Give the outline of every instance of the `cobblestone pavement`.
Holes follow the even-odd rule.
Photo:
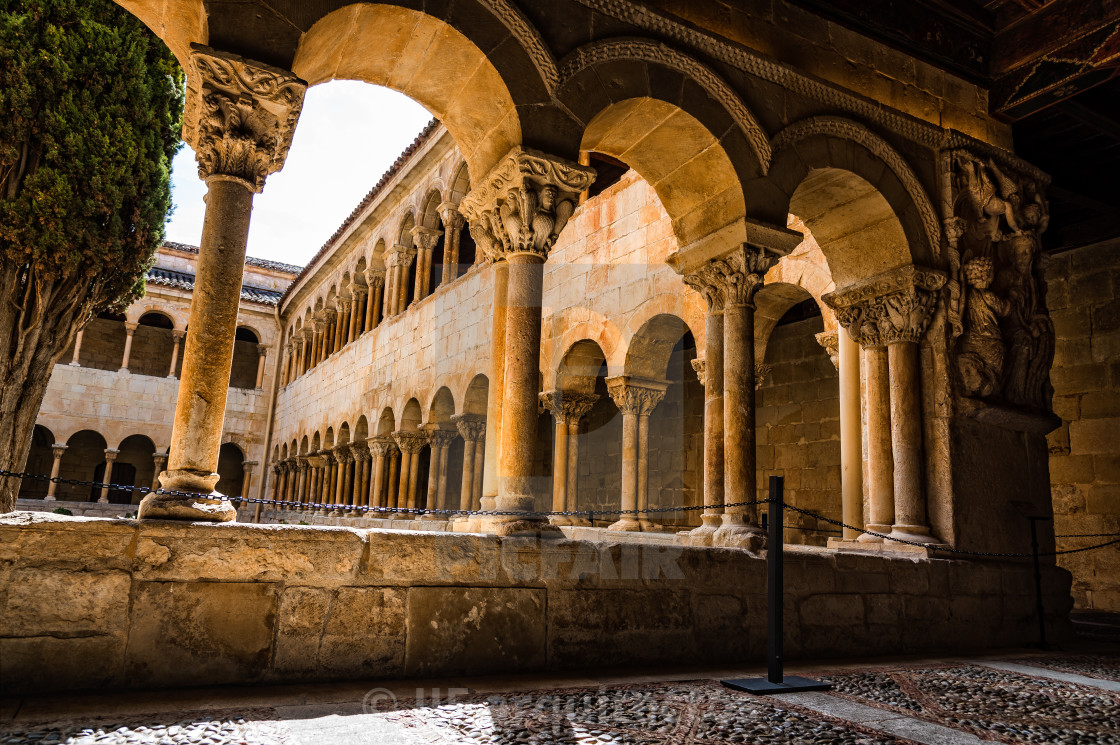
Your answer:
[[[0,723],[0,744],[85,745],[374,745],[525,745],[702,745],[716,743],[757,743],[771,745],[889,745],[911,743],[938,745],[997,741],[1011,744],[1120,745],[1120,694],[1097,687],[966,663],[914,664],[866,669],[839,669],[819,675],[835,684],[833,692],[761,698],[726,689],[713,679],[550,688],[530,684],[513,693],[487,693],[458,688],[462,695],[449,699],[447,687],[416,690],[416,698],[397,698],[386,689],[375,688],[362,695],[358,686],[315,703],[317,688],[309,685],[285,703],[252,708],[231,703],[222,710],[193,710],[181,705],[169,714],[34,720],[31,714],[17,715],[12,709]],[[1016,657],[1015,662],[1043,672],[1050,668],[1115,678],[1116,658],[1097,655],[1051,655],[1044,657]],[[227,700],[220,691],[212,700]]]
[[[972,733],[984,739],[1013,743],[1047,743],[1107,745],[1120,745],[1120,695],[1097,688],[972,665],[848,673],[824,676],[834,685],[833,694],[873,706],[896,711],[928,721]]]

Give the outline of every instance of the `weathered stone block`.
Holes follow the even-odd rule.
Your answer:
[[[862,626],[865,620],[863,596],[856,594],[830,594],[828,595],[815,595],[807,598],[801,602],[799,610],[801,622],[808,626]]]
[[[251,681],[264,678],[271,655],[277,612],[277,587],[272,583],[238,582],[137,582],[134,592],[128,647],[126,653],[126,673],[132,685],[193,685]]]
[[[365,587],[343,587],[338,590],[331,604],[330,613],[323,633],[318,656],[321,671],[330,676],[367,677],[385,677],[402,674],[404,670],[407,625],[406,608],[406,590],[395,588]]]
[[[126,636],[116,634],[72,637],[37,636],[0,638],[0,677],[5,695],[11,695],[26,692],[77,690],[127,686],[132,682],[122,674]]]
[[[404,671],[409,675],[453,674],[540,669],[546,663],[546,596],[544,590],[515,588],[412,587],[407,592],[408,637]]]
[[[0,595],[4,601],[0,609],[0,628],[5,636],[35,636],[51,634],[74,636],[85,634],[126,633],[131,579],[127,573],[116,571],[93,572],[43,571],[32,569],[16,569],[6,575]]]

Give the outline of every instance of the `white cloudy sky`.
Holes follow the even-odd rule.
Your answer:
[[[250,256],[300,265],[305,265],[430,119],[430,114],[417,103],[389,89],[351,81],[334,81],[308,89],[301,117],[283,170],[268,177],[263,194],[256,195],[247,249]],[[205,185],[198,179],[193,150],[185,144],[173,162],[172,189],[174,212],[166,228],[167,240],[193,245],[200,241],[204,211]]]

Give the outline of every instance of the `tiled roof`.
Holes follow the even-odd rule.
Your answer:
[[[434,117],[421,131],[413,141],[400,155],[332,235],[306,265],[299,272],[284,294],[285,298],[295,284],[314,267],[334,243],[357,219],[362,211],[371,204],[390,180],[401,171],[404,166],[426,141],[436,130],[439,123]]]
[[[249,266],[296,275],[301,271],[302,267],[285,263],[250,257],[246,257],[245,264]],[[196,254],[200,251],[198,247],[169,241],[165,241],[163,245],[168,248],[179,251]]]
[[[195,275],[188,273],[153,266],[148,272],[147,281],[152,284],[184,290],[189,292],[193,291],[195,280]],[[283,294],[279,291],[242,284],[241,297],[245,301],[276,306]]]

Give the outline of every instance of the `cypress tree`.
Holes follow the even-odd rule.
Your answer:
[[[167,47],[134,17],[109,0],[0,0],[0,195],[0,469],[19,472],[26,462],[35,423],[54,363],[73,342],[78,330],[96,313],[122,309],[143,294],[144,277],[163,238],[170,201],[170,160],[179,148],[183,98],[183,73]],[[12,511],[20,480],[0,477],[0,512]]]

